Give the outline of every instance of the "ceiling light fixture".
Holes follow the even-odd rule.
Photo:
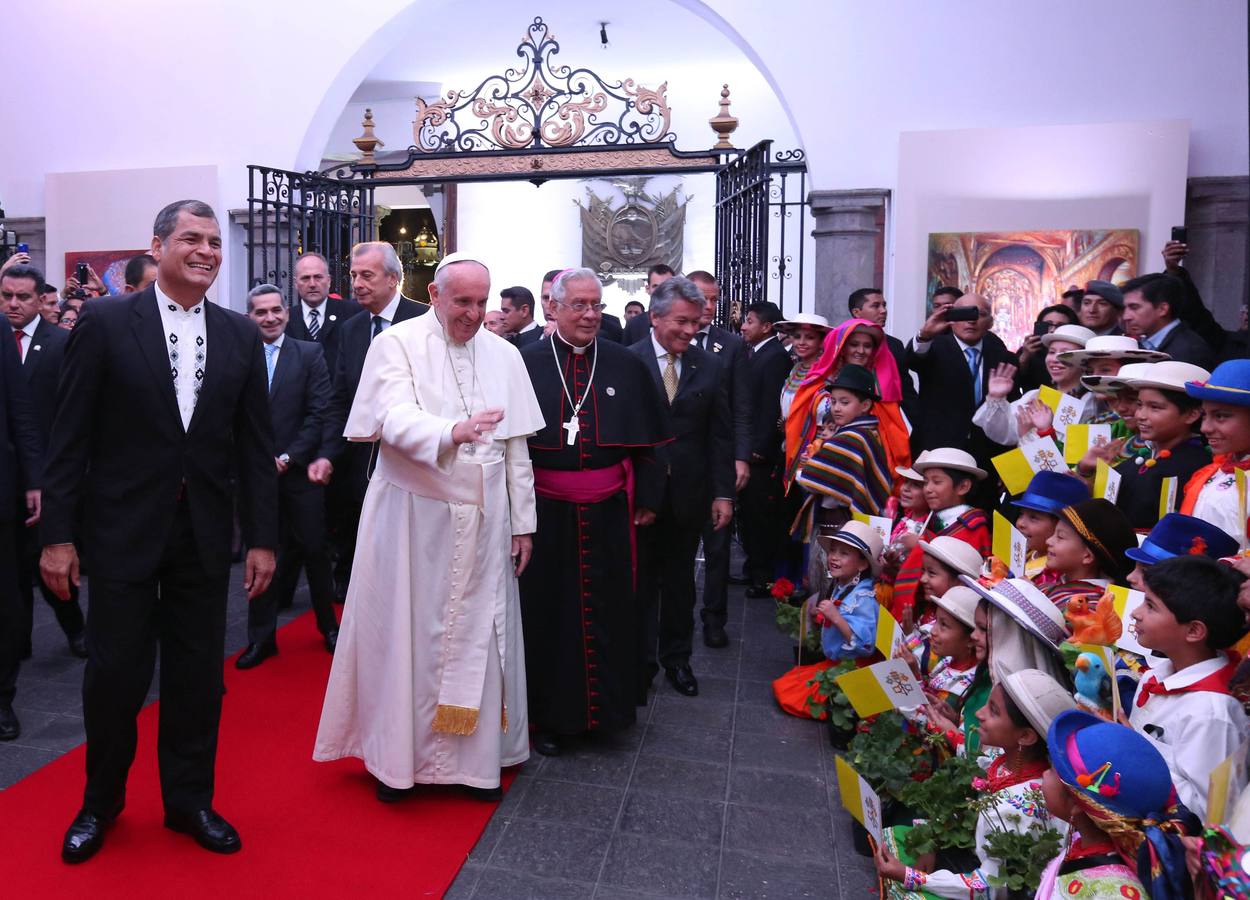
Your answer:
[[[605,21],[600,21],[600,30],[599,35],[602,48],[607,49],[609,45],[609,41],[606,30],[606,27],[609,23]]]

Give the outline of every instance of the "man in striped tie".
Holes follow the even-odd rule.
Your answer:
[[[308,251],[300,256],[294,267],[294,279],[299,302],[291,311],[286,333],[293,339],[311,341],[322,344],[328,370],[334,372],[337,355],[339,327],[351,317],[362,312],[364,307],[355,302],[330,297],[331,281],[327,260],[319,253]]]

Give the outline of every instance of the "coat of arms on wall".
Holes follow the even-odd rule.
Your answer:
[[[598,272],[605,285],[615,283],[629,294],[637,293],[645,283],[647,270],[651,265],[666,264],[679,273],[682,269],[686,205],[689,201],[680,184],[665,192],[648,193],[645,188],[651,176],[631,176],[586,184],[586,202],[574,201],[580,209],[582,232],[582,265]]]

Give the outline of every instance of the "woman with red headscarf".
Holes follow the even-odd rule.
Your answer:
[[[785,422],[786,486],[788,492],[797,474],[802,453],[813,440],[829,399],[827,385],[847,363],[863,366],[876,376],[881,400],[874,404],[873,411],[878,420],[879,431],[887,453],[888,471],[910,466],[909,431],[901,411],[902,385],[896,362],[887,345],[881,328],[869,320],[853,318],[839,325],[826,336],[822,354],[797,388]]]

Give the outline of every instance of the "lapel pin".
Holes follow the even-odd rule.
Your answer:
[[[722,348],[722,343],[713,343],[713,352],[717,353],[721,352]]]
[[[328,320],[332,322],[337,320],[337,315],[333,314],[331,314],[328,318]]]
[[[615,388],[610,386],[606,388],[605,393],[609,396],[615,396]]]
[[[41,350],[41,345],[37,344],[36,344],[31,348],[35,351],[37,351]]]

